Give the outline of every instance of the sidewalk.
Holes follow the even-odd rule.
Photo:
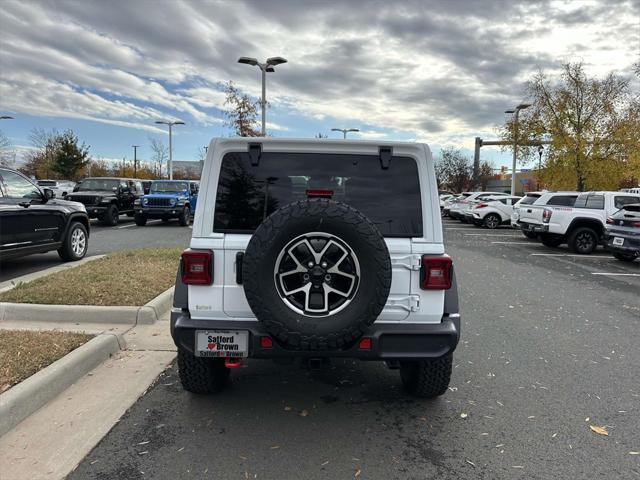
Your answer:
[[[0,477],[4,480],[62,479],[75,468],[78,464],[149,387],[157,377],[175,359],[175,346],[170,336],[168,314],[152,325],[139,325],[126,331],[126,326],[92,324],[90,329],[81,329],[93,333],[118,330],[126,342],[126,349],[118,353],[86,375],[57,397],[6,434],[0,440]],[[34,328],[43,328],[77,330],[86,325],[63,325],[58,322],[54,325],[38,324],[28,326]],[[21,322],[22,328],[29,327]]]

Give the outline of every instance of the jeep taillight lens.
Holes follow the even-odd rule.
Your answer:
[[[192,285],[211,285],[213,280],[213,252],[210,250],[194,250],[188,249],[183,252],[181,256],[181,276],[183,284]]]
[[[552,215],[552,210],[546,209],[544,209],[543,212],[542,219],[544,223],[549,223],[550,220]]]
[[[477,204],[474,208],[478,209],[483,208],[489,207],[487,203],[479,203],[481,204]]]
[[[420,287],[425,290],[446,290],[451,288],[452,276],[452,260],[448,255],[438,256],[422,255]]]

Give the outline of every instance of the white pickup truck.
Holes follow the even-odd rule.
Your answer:
[[[622,192],[610,192],[601,191],[580,193],[577,197],[573,206],[563,206],[531,204],[527,206],[526,220],[521,211],[518,225],[525,232],[533,232],[538,233],[543,244],[554,248],[566,242],[571,250],[580,254],[589,254],[594,251],[603,238],[607,217],[611,215],[627,204],[640,203],[640,195]]]

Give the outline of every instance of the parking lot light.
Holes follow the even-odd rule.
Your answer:
[[[262,74],[262,93],[261,102],[262,117],[261,136],[266,136],[266,73],[271,73],[275,71],[274,67],[283,63],[287,63],[287,59],[279,56],[267,58],[264,63],[260,63],[256,58],[250,57],[240,57],[237,62],[240,63],[259,67]]]
[[[172,121],[158,120],[154,123],[168,125],[169,129],[169,179],[173,181],[172,148],[172,127],[175,125],[185,125],[184,121]]]
[[[344,129],[340,128],[332,128],[331,131],[343,132],[343,138],[346,139],[347,137],[347,133],[350,132],[359,132],[360,130],[356,128],[348,128]]]
[[[526,109],[531,106],[531,104],[521,103],[512,110],[506,110],[505,113],[510,114],[514,114],[514,126],[513,133],[514,137],[513,154],[512,168],[511,191],[511,195],[515,195],[516,185],[516,168],[517,146],[518,121],[519,115],[520,110]]]

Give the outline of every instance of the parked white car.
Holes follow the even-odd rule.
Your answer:
[[[75,182],[64,180],[56,180],[45,179],[41,180],[37,180],[37,184],[42,187],[50,188],[54,193],[56,198],[61,198],[65,197],[68,193],[72,193],[73,189],[76,184]]]
[[[503,197],[510,196],[509,194],[500,192],[474,192],[466,198],[463,203],[459,211],[459,219],[464,223],[469,223],[473,221],[473,216],[471,211],[474,204],[481,202],[491,197]]]
[[[463,192],[455,198],[450,205],[448,213],[451,218],[456,219],[460,219],[460,211],[466,203],[466,199],[474,193],[472,192]]]
[[[640,194],[620,192],[600,191],[582,193],[578,195],[573,206],[564,206],[542,205],[537,202],[526,208],[527,217],[523,217],[524,213],[520,208],[520,225],[523,231],[539,233],[543,244],[553,247],[566,243],[572,251],[581,254],[588,254],[593,252],[604,236],[607,217],[612,215],[625,205],[640,203]]]
[[[510,223],[513,206],[523,197],[515,196],[492,196],[474,204],[471,210],[473,223],[477,226],[483,226],[490,229],[495,229],[502,225],[507,225]]]

